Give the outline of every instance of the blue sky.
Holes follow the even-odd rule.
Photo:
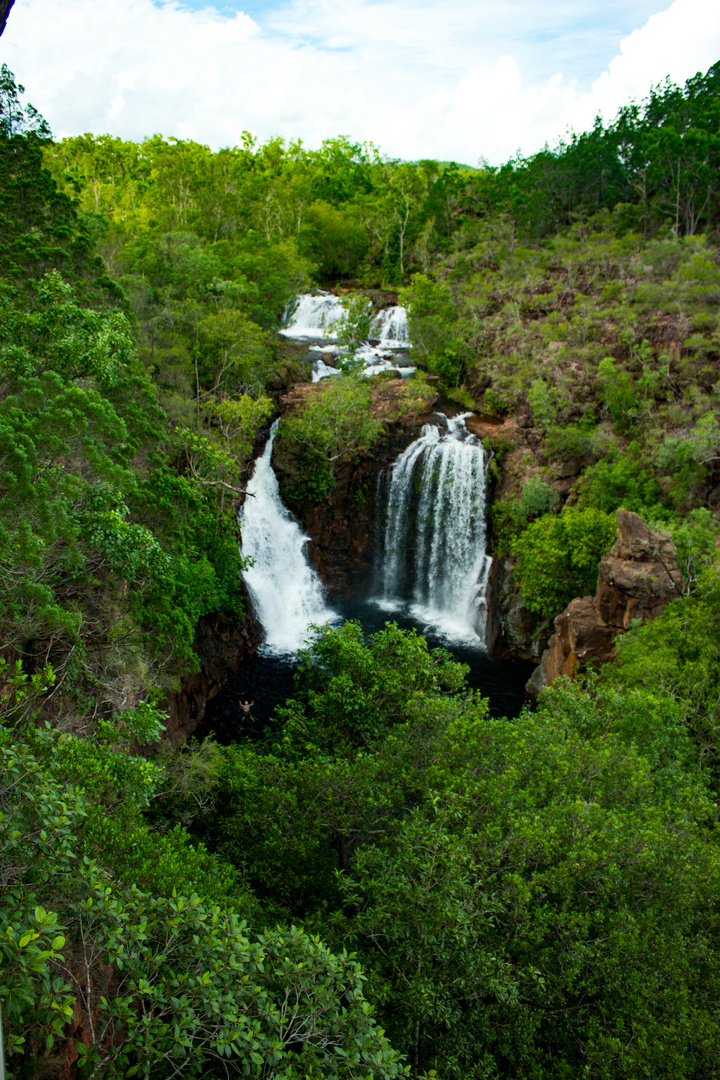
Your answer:
[[[500,162],[520,148],[528,154],[572,128],[585,128],[599,111],[609,118],[628,98],[641,97],[667,74],[679,82],[720,59],[720,3],[716,0],[610,0],[601,3],[572,0],[412,0],[295,0],[203,3],[197,0],[25,0],[17,0],[0,45],[0,56],[27,86],[28,98],[46,114],[56,135],[106,131],[135,139],[158,131],[219,146],[233,144],[246,129],[262,139],[278,134],[314,145],[338,133],[373,142],[391,156]]]

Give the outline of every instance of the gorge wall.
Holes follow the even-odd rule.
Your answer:
[[[201,618],[196,631],[195,648],[199,663],[199,670],[183,677],[179,690],[169,695],[161,705],[167,712],[166,737],[175,748],[202,727],[207,705],[224,687],[241,665],[245,656],[256,653],[262,639],[262,630],[254,615],[251,602],[246,589],[245,606],[245,620],[240,627],[235,626],[219,611]]]
[[[285,502],[296,516],[309,536],[308,557],[332,595],[352,595],[365,587],[372,565],[374,551],[375,493],[379,474],[416,438],[422,425],[428,418],[426,413],[397,417],[399,392],[403,385],[402,379],[387,379],[378,386],[372,404],[373,415],[383,421],[382,433],[369,452],[339,464],[336,471],[334,487],[319,501],[310,501],[295,494],[302,485],[302,467],[280,438],[276,442],[272,460]],[[322,392],[322,383],[298,384],[282,398],[281,409],[284,416],[302,407],[311,394]],[[422,408],[429,410],[433,402],[430,397]]]

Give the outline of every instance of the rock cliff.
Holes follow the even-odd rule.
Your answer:
[[[374,551],[375,493],[379,474],[417,437],[420,426],[429,419],[426,414],[397,417],[399,394],[404,382],[400,378],[386,380],[375,387],[372,408],[373,414],[383,422],[383,432],[369,452],[339,465],[335,475],[336,484],[319,503],[293,497],[300,474],[300,465],[279,439],[274,448],[273,464],[285,501],[310,537],[308,556],[330,593],[330,597],[351,595],[366,588]],[[281,400],[282,413],[286,415],[301,407],[311,394],[318,392],[319,383],[297,385]],[[424,408],[430,409],[433,400],[429,398]]]
[[[563,674],[574,678],[579,668],[590,663],[605,663],[613,657],[616,637],[629,629],[633,621],[645,622],[658,617],[672,599],[683,594],[683,580],[678,564],[677,553],[669,533],[663,530],[653,530],[636,514],[620,508],[617,512],[617,541],[600,563],[595,597],[575,598],[554,621],[555,631],[527,688],[532,697]]]
[[[244,655],[255,653],[262,639],[261,630],[254,617],[250,600],[246,595],[246,618],[241,627],[236,627],[225,620],[221,613],[215,612],[201,619],[196,630],[195,646],[200,665],[199,670],[183,678],[180,689],[168,697],[162,705],[168,712],[169,718],[166,729],[166,738],[176,747],[180,745],[202,725],[208,701],[215,697],[241,665]]]

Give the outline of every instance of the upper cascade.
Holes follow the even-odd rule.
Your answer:
[[[298,298],[288,325],[279,332],[285,336],[298,339],[337,340],[337,335],[333,328],[343,314],[339,298],[329,293],[321,292],[317,294],[301,294]]]
[[[408,348],[410,344],[407,314],[406,309],[400,305],[381,310],[372,325],[370,338],[379,340],[380,344],[389,347]]]
[[[330,345],[338,340],[337,326],[344,312],[340,298],[331,293],[322,292],[314,294],[303,294],[299,296],[287,326],[279,332],[292,339],[325,343],[310,345],[309,352],[314,353],[313,382],[338,373],[338,368],[332,365],[348,351],[346,346]],[[396,305],[380,311],[374,319],[366,342],[356,349],[355,357],[362,362],[364,373],[370,375],[399,367],[404,374],[410,374],[416,369],[410,366],[407,351],[412,347],[409,337],[407,313],[403,307]]]
[[[254,559],[254,565],[243,573],[258,618],[264,629],[263,652],[277,655],[294,653],[305,644],[310,625],[335,621],[336,614],[326,607],[320,579],[309,563],[306,553],[308,537],[304,535],[281,499],[278,482],[271,464],[272,448],[279,421],[275,421],[263,455],[257,459],[251,481],[254,497],[247,497],[239,516],[241,535],[241,555]]]
[[[382,597],[379,602],[387,610],[407,609],[415,619],[438,630],[449,641],[485,647],[487,615],[487,588],[491,559],[486,552],[486,454],[479,440],[468,432],[464,422],[469,413],[450,418],[442,417],[442,427],[432,424],[424,425],[420,437],[395,461],[387,476],[385,518],[379,573]]]

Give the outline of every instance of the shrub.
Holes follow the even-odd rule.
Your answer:
[[[371,415],[371,383],[366,378],[356,375],[326,381],[320,389],[312,395],[298,413],[282,421],[280,433],[288,451],[297,455],[302,463],[304,485],[307,495],[320,500],[335,484],[335,474],[338,464],[368,450],[382,430],[382,422]]]
[[[559,499],[558,494],[542,476],[532,476],[523,482],[521,494],[514,499],[496,504],[493,508],[493,516],[498,536],[498,546],[501,554],[508,554],[510,538],[520,532],[532,520],[556,509]]]
[[[656,480],[638,464],[637,460],[626,454],[620,454],[611,460],[603,460],[588,468],[582,479],[578,502],[581,508],[591,507],[607,513],[613,512],[619,507],[638,512],[657,503],[659,499],[659,489]]]
[[[566,507],[560,515],[546,514],[530,525],[514,542],[511,551],[518,558],[517,573],[523,600],[528,609],[547,619],[553,618],[575,597],[594,593],[597,586],[598,562],[615,538],[615,517],[594,509],[582,510]]]

